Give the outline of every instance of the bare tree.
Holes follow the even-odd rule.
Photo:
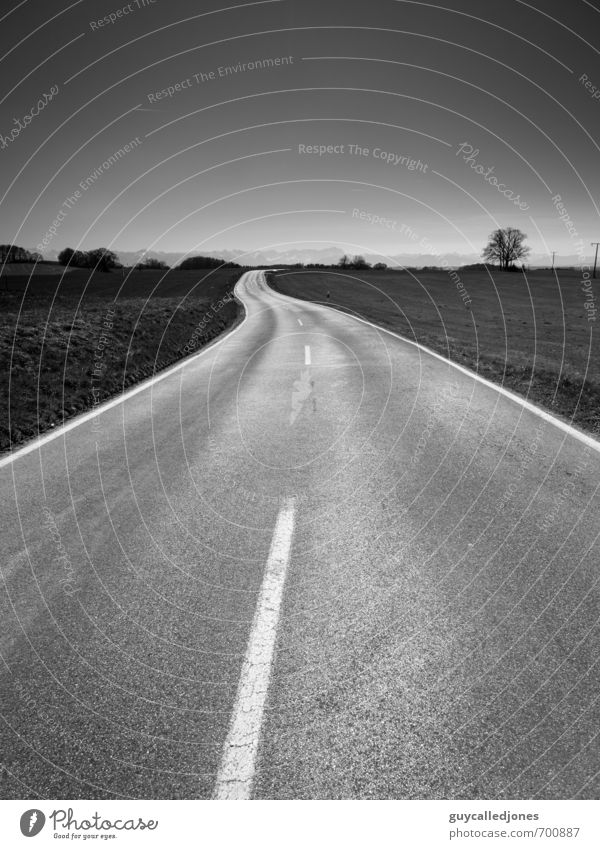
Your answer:
[[[484,259],[488,262],[497,262],[502,269],[509,270],[513,263],[519,260],[524,260],[530,252],[530,248],[525,245],[524,240],[528,237],[523,232],[516,228],[510,227],[496,229],[489,237],[489,241],[482,253]]]

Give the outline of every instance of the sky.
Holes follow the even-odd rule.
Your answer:
[[[335,246],[345,251],[388,257],[399,254],[479,255],[493,228],[509,225],[522,228],[535,255],[562,258],[591,253],[590,243],[600,238],[600,75],[599,50],[592,44],[600,22],[600,2],[507,0],[499,5],[463,0],[433,4],[402,0],[270,0],[225,6],[225,1],[123,0],[16,0],[0,12],[2,86],[0,92],[0,240],[40,249],[48,257],[65,247],[198,253],[234,248],[242,252]]]

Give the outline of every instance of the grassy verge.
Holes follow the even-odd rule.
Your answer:
[[[535,271],[527,274],[500,272],[489,275],[482,271],[460,272],[460,289],[446,272],[420,272],[414,275],[400,271],[347,271],[303,272],[289,270],[269,274],[271,285],[280,292],[299,298],[328,304],[362,317],[420,343],[543,406],[596,436],[600,435],[600,353],[595,323],[588,320],[579,272],[559,270],[558,276],[546,271]]]
[[[202,347],[239,319],[240,308],[236,301],[228,299],[241,272],[229,268],[210,272],[172,271],[167,274],[151,271],[135,272],[124,279],[119,272],[107,273],[71,272],[63,278],[38,274],[32,278],[2,276],[0,289],[0,450],[13,447],[139,382]]]

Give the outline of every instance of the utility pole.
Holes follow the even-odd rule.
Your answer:
[[[554,250],[552,253],[552,270],[554,270],[555,256],[556,252]]]
[[[600,243],[598,242],[594,242],[596,243],[591,243],[591,245],[596,247],[594,265],[593,274],[593,278],[596,278],[596,271],[598,252],[598,247]]]

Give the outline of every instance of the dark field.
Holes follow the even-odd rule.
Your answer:
[[[6,449],[36,435],[166,367],[192,351],[183,351],[187,344],[193,351],[200,348],[237,320],[239,307],[234,300],[215,308],[226,294],[231,292],[242,270],[229,268],[212,271],[159,271],[140,271],[124,277],[118,272],[91,274],[82,270],[72,271],[62,278],[56,275],[10,276],[0,278],[0,419],[0,448]]]
[[[417,272],[379,271],[290,271],[269,274],[272,285],[280,292],[313,301],[326,303],[360,316],[418,342],[549,409],[589,432],[600,435],[600,354],[595,321],[588,321],[580,272],[559,269],[557,278],[551,271],[507,272],[464,271],[459,273],[463,289],[444,271]]]

